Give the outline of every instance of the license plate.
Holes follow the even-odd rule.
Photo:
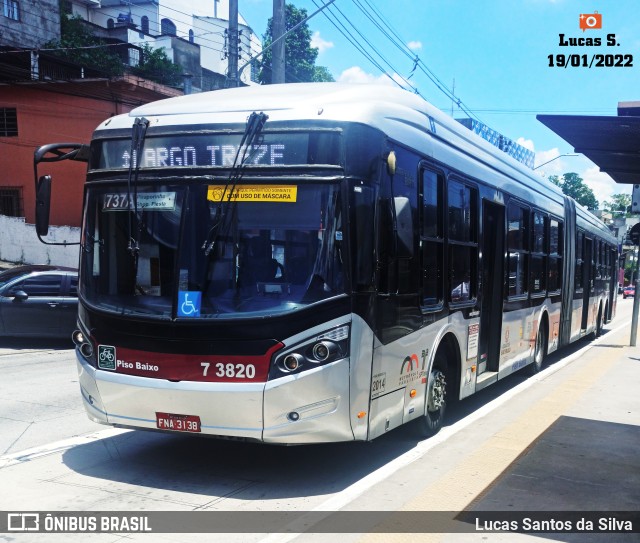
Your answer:
[[[201,432],[201,424],[199,416],[176,414],[156,412],[156,421],[158,429],[185,432]]]

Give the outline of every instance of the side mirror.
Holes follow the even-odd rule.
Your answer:
[[[406,197],[394,197],[393,201],[395,217],[396,248],[396,258],[410,258],[414,256],[414,232],[411,207],[410,200]]]
[[[36,222],[36,232],[38,236],[44,236],[48,235],[50,210],[51,190],[51,184],[52,180],[50,175],[44,175],[39,178],[36,187],[36,208],[35,212]]]
[[[25,291],[21,290],[18,290],[12,293],[12,295],[15,301],[16,300],[22,302],[27,300],[28,299],[28,295]]]

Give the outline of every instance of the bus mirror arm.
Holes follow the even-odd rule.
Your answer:
[[[73,160],[77,161],[88,162],[89,158],[89,145],[70,143],[62,143],[58,144],[50,144],[42,146],[35,151],[34,156],[34,175],[36,200],[35,219],[36,234],[42,243],[50,245],[79,245],[79,242],[49,242],[43,238],[48,235],[50,214],[51,189],[52,179],[50,175],[46,175],[38,176],[38,166],[40,162],[56,162],[64,160]]]

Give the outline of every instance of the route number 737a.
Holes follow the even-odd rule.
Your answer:
[[[220,378],[253,379],[255,376],[255,366],[251,364],[216,363],[212,369],[213,372],[215,368],[215,376]],[[213,365],[208,362],[202,362],[201,365],[203,369],[203,376],[207,378],[210,367]]]

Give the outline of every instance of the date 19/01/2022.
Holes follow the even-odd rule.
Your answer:
[[[633,67],[633,54],[605,54],[599,53],[595,54],[577,53],[567,54],[561,53],[548,55],[549,67],[559,67],[563,68],[572,67],[592,68],[615,67]],[[603,45],[603,40],[599,37],[568,37],[563,34],[559,34],[559,40],[558,45],[561,47],[599,47]],[[615,34],[607,34],[605,45],[608,47],[613,47],[620,46]]]

